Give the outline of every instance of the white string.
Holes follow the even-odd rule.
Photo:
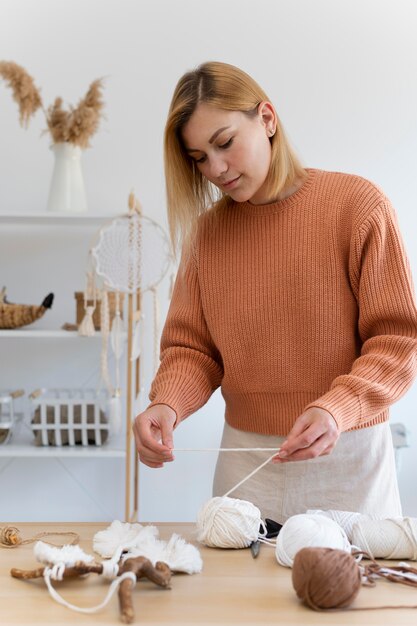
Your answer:
[[[54,568],[45,567],[43,574],[46,585],[52,598],[57,602],[68,608],[81,613],[94,613],[106,606],[114,593],[123,580],[130,578],[135,585],[137,580],[135,573],[131,572],[126,572],[112,582],[105,598],[100,604],[94,607],[78,607],[68,602],[56,591],[52,585],[51,580],[55,576],[60,576],[62,577],[57,579],[62,581],[63,569],[57,569],[55,565]]]
[[[262,469],[266,465],[275,457],[280,448],[210,448],[195,449],[189,448],[175,448],[171,451],[175,452],[182,451],[196,451],[200,452],[205,451],[232,452],[231,451],[243,452],[252,451],[269,451],[273,450],[275,452],[267,460],[263,462],[239,482],[225,493],[223,497],[227,497],[228,496],[256,473]]]
[[[104,577],[111,580],[115,579],[117,576],[119,571],[119,567],[118,563],[117,563],[112,560],[108,560],[110,561],[103,561],[102,564],[103,569],[102,572],[103,577]]]
[[[211,451],[218,452],[233,452],[256,451],[273,451],[278,452],[281,448],[173,448],[171,452],[181,452],[185,451],[196,452],[207,452]]]
[[[240,486],[266,465],[276,456],[276,452],[275,451],[273,455],[272,455],[265,461],[260,465],[253,470],[250,474],[245,477],[238,483],[224,494],[224,498],[228,496]]]

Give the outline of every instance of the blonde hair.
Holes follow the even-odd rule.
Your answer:
[[[181,131],[199,104],[203,102],[225,110],[240,111],[252,117],[256,116],[259,103],[270,99],[253,78],[240,69],[230,64],[218,62],[206,62],[181,77],[176,85],[170,106],[164,134],[164,160],[168,217],[170,234],[174,255],[177,251],[179,245],[185,249],[193,240],[199,216],[215,205],[216,210],[222,210],[230,204],[231,198],[207,180],[200,172],[184,148]],[[296,178],[305,176],[305,171],[295,153],[289,144],[277,114],[276,116],[277,125],[275,135],[270,138],[272,151],[270,168],[266,181],[267,187],[273,197],[277,196],[286,188],[292,186]]]

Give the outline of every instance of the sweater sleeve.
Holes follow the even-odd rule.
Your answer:
[[[331,412],[342,432],[365,423],[385,410],[404,395],[411,385],[417,373],[417,314],[415,294],[409,263],[401,236],[396,214],[389,200],[385,197],[365,220],[352,239],[349,262],[349,275],[352,289],[359,306],[358,330],[362,343],[360,356],[354,360],[350,372],[335,378],[331,385],[330,390],[305,408],[316,406]]]
[[[176,424],[197,410],[206,403],[216,388],[220,386],[223,375],[223,368],[221,356],[212,339],[205,318],[201,298],[197,266],[194,256],[190,254],[186,262],[183,254],[177,275],[170,305],[161,337],[160,350],[160,364],[149,393],[150,406],[161,403],[169,405],[177,414]]]

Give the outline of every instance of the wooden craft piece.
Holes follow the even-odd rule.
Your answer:
[[[157,585],[166,589],[170,589],[171,571],[169,567],[166,563],[159,561],[154,566],[149,559],[141,556],[126,559],[123,564],[119,564],[119,570],[117,576],[130,572],[134,574],[137,581],[142,578],[146,578]],[[133,582],[131,578],[126,578],[121,583],[118,590],[120,614],[120,618],[123,623],[132,623],[134,620],[134,609],[132,593],[134,586]],[[104,567],[102,563],[95,563],[89,564],[79,561],[73,565],[65,568],[62,579],[75,578],[91,573],[103,574]],[[29,570],[24,570],[16,568],[12,568],[10,573],[12,577],[22,580],[29,580],[44,577],[45,570],[49,568],[44,566]]]

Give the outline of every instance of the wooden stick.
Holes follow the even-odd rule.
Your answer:
[[[149,559],[140,556],[132,558],[126,560],[120,570],[120,574],[127,572],[133,572],[138,580],[145,577],[156,584],[164,588],[170,588],[171,571],[166,563],[161,562],[157,562],[154,567]],[[132,580],[127,578],[120,584],[118,592],[119,596],[119,604],[121,617],[121,621],[125,623],[132,623],[134,620],[134,611],[132,594],[132,590],[134,586]]]
[[[65,578],[71,578],[91,573],[96,573],[101,574],[103,570],[102,564],[86,564],[82,562],[77,562],[74,566],[65,568],[63,576]],[[44,576],[45,567],[40,567],[33,570],[23,570],[16,568],[12,568],[10,572],[12,576],[18,579],[26,580],[40,578]]]
[[[131,499],[131,439],[132,435],[131,431],[132,427],[131,419],[132,409],[132,364],[131,360],[132,346],[133,304],[133,297],[130,292],[128,295],[128,334],[127,357],[127,386],[126,409],[126,449],[125,470],[126,478],[125,509],[125,520],[126,522],[130,521]]]
[[[135,454],[134,471],[134,502],[133,521],[139,521],[139,459],[137,454]],[[140,364],[142,355],[140,354],[137,358],[135,364],[135,399],[140,394],[141,388],[140,384],[141,380],[140,373]],[[139,311],[139,324],[144,323],[140,316],[142,309],[142,304],[141,291],[138,289],[136,293],[136,310]]]

